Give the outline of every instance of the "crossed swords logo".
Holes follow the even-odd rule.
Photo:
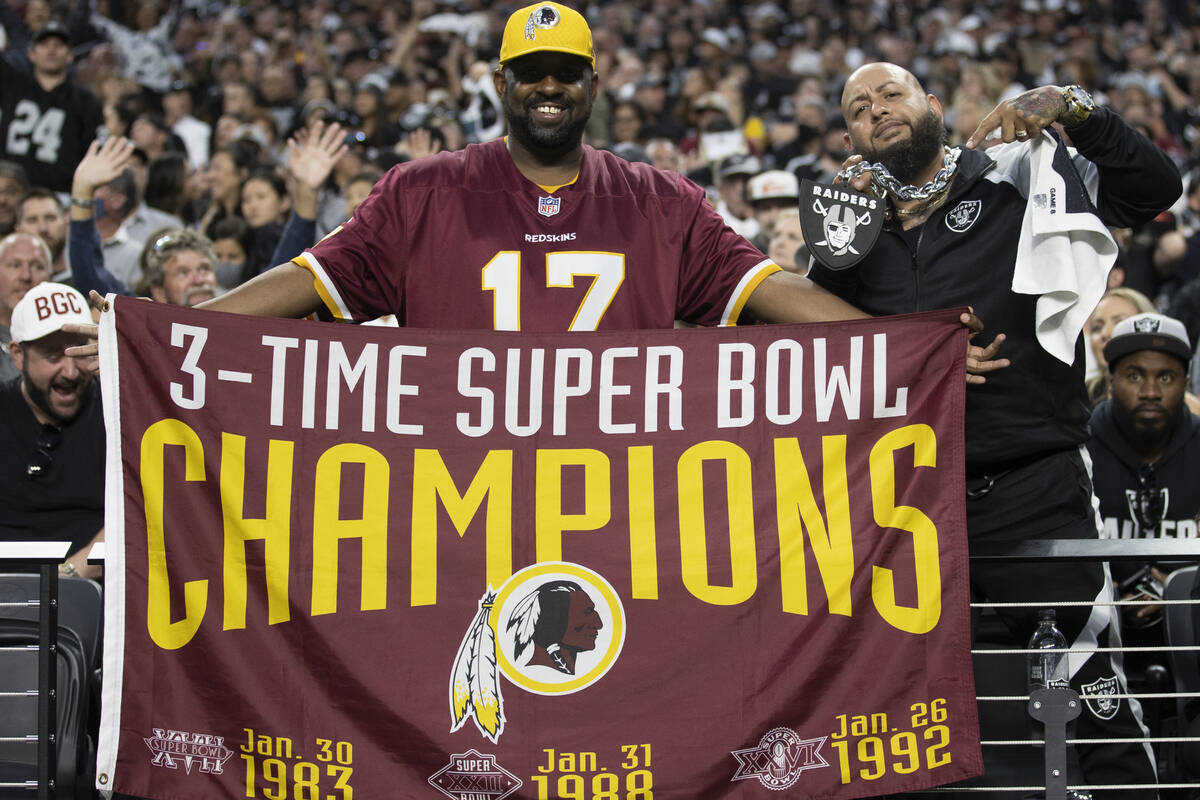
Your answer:
[[[856,226],[870,224],[872,213],[868,210],[859,215],[855,215],[853,208],[847,205],[833,204],[827,209],[818,197],[813,199],[813,211],[823,218],[823,229],[827,238],[814,244],[830,248],[833,255],[841,255],[848,252],[859,256],[859,251],[852,246]]]

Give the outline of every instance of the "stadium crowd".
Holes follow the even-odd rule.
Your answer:
[[[71,426],[100,424],[95,385],[61,350],[77,337],[27,321],[17,308],[23,297],[55,297],[47,282],[189,306],[212,299],[299,255],[347,220],[393,166],[505,135],[505,110],[492,78],[506,20],[515,7],[472,0],[335,0],[223,3],[206,0],[30,0],[22,4],[0,0],[5,50],[0,63],[0,288],[0,400],[20,410],[22,384],[34,422],[21,431],[16,410],[0,423],[0,446],[30,483],[0,487],[0,537],[18,539],[37,527],[70,532],[74,553],[63,571],[99,577],[85,562],[86,545],[103,536],[101,473],[63,470],[103,458],[99,440],[72,438]],[[830,183],[851,155],[842,92],[855,70],[876,60],[902,65],[940,102],[951,146],[962,144],[997,105],[1036,87],[1079,85],[1151,142],[1183,176],[1183,192],[1171,208],[1134,227],[1111,229],[1119,248],[1106,293],[1084,328],[1095,429],[1105,433],[1092,443],[1106,536],[1197,536],[1200,471],[1181,460],[1199,446],[1200,368],[1191,368],[1200,331],[1200,8],[1182,0],[941,0],[762,1],[598,0],[580,9],[590,21],[600,86],[582,140],[626,159],[682,173],[703,188],[725,223],[786,270],[806,274],[810,264],[797,209],[802,179]],[[1146,564],[1118,574],[1126,597],[1158,598],[1173,565]],[[1161,643],[1161,616],[1149,605],[1124,615],[1139,644]],[[1153,344],[1129,318],[1162,327],[1167,344]],[[1163,406],[1162,419],[1146,421],[1138,403]],[[30,493],[60,497],[57,516]]]

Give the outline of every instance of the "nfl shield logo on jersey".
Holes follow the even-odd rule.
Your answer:
[[[538,213],[543,216],[547,217],[551,217],[559,213],[561,204],[561,199],[556,197],[538,197]]]

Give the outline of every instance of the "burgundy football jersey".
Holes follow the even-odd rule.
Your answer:
[[[629,162],[586,146],[577,181],[549,194],[519,173],[502,139],[394,167],[349,221],[294,261],[315,273],[317,289],[335,318],[361,322],[393,312],[401,325],[416,327],[542,331],[667,328],[678,318],[706,325],[735,324],[747,297],[767,275],[780,269],[742,237],[732,232],[705,200],[703,191],[680,175]]]

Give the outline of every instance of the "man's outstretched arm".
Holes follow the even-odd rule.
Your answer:
[[[286,262],[267,271],[238,286],[221,296],[200,304],[198,308],[250,315],[290,318],[302,318],[314,313],[324,305],[315,287],[313,274],[307,269],[291,262]]]
[[[747,300],[745,310],[752,318],[766,322],[795,323],[821,322],[865,318],[870,316],[805,278],[787,271],[778,271],[771,274],[758,285]]]
[[[745,310],[750,317],[768,322],[783,322],[804,323],[866,318],[870,316],[805,278],[782,270],[764,279],[747,300]],[[967,382],[975,384],[984,383],[986,374],[1009,366],[1009,360],[995,357],[1005,338],[1003,334],[998,334],[986,348],[969,342],[966,361]],[[972,341],[983,329],[983,323],[972,313],[962,315],[960,322],[969,329]]]
[[[198,308],[250,315],[290,318],[302,318],[316,312],[323,304],[316,290],[312,273],[290,261],[261,274],[221,296],[197,306]],[[93,341],[67,348],[66,355],[78,358],[98,356],[98,325],[69,324],[62,328],[68,332],[86,336]],[[100,294],[92,290],[89,299],[93,307],[107,311],[106,301]]]

